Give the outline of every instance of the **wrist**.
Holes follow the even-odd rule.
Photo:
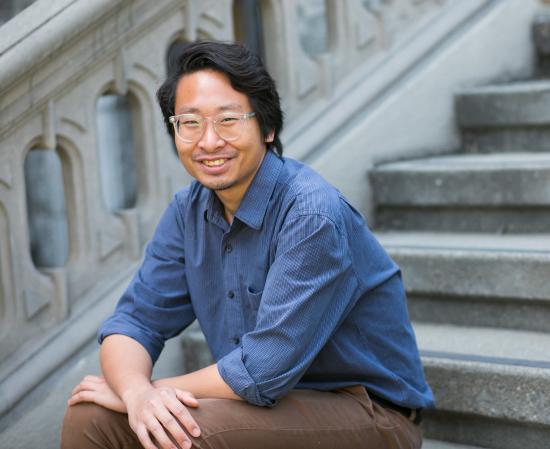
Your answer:
[[[121,392],[120,396],[122,400],[126,405],[134,399],[149,389],[154,388],[150,381],[140,381],[138,382],[134,382],[130,384]]]

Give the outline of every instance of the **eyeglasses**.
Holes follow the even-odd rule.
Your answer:
[[[198,141],[204,133],[207,121],[211,122],[216,133],[219,137],[226,141],[233,141],[238,139],[242,134],[244,127],[244,121],[254,117],[256,113],[252,112],[242,114],[231,112],[226,112],[218,115],[212,118],[208,117],[204,117],[196,114],[182,114],[169,117],[169,121],[174,125],[175,134],[185,143],[193,143]]]

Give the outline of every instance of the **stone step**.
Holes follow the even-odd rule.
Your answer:
[[[550,332],[550,291],[548,287],[548,276],[550,272],[550,234],[530,235],[502,235],[402,232],[385,232],[376,234],[382,244],[402,269],[409,300],[409,309],[413,321],[510,328],[546,332]]]
[[[509,154],[450,155],[390,163],[379,166],[369,174],[376,206],[376,217],[375,226],[380,229],[407,230],[423,230],[467,232],[539,232],[550,231],[550,153],[511,153]]]
[[[437,409],[426,412],[423,425],[427,437],[497,449],[537,449],[545,446],[550,439],[550,416],[547,412],[550,406],[550,335],[541,333],[443,325],[414,324],[428,381],[436,396]]]
[[[550,111],[547,106],[550,99],[550,80],[534,80],[529,81],[506,84],[475,87],[461,90],[455,97],[455,106],[458,124],[463,129],[463,146],[466,151],[473,152],[539,151],[550,151]]]
[[[468,446],[442,441],[440,440],[424,439],[422,446],[422,449],[482,449],[477,447],[472,446]]]

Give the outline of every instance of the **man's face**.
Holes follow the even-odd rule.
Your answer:
[[[176,136],[175,141],[180,160],[188,172],[203,185],[215,191],[220,197],[239,202],[248,188],[264,157],[267,148],[256,119],[251,118],[242,122],[243,130],[239,138],[228,142],[222,139],[216,132],[211,122],[206,123],[205,131],[198,141],[191,143],[184,142]],[[175,114],[193,113],[205,117],[213,118],[224,112],[249,113],[252,109],[246,95],[233,89],[228,79],[224,74],[209,70],[202,70],[184,76],[178,81],[175,103]]]

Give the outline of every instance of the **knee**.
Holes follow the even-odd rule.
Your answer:
[[[82,403],[67,407],[63,422],[61,436],[61,448],[80,448],[97,447],[90,444],[92,442],[103,441],[110,431],[117,423],[122,418],[127,421],[126,415],[119,414],[92,403]]]
[[[109,410],[92,403],[81,403],[67,407],[64,418],[63,427],[70,429],[86,429],[91,426],[99,424],[100,428],[102,423],[108,423]]]

